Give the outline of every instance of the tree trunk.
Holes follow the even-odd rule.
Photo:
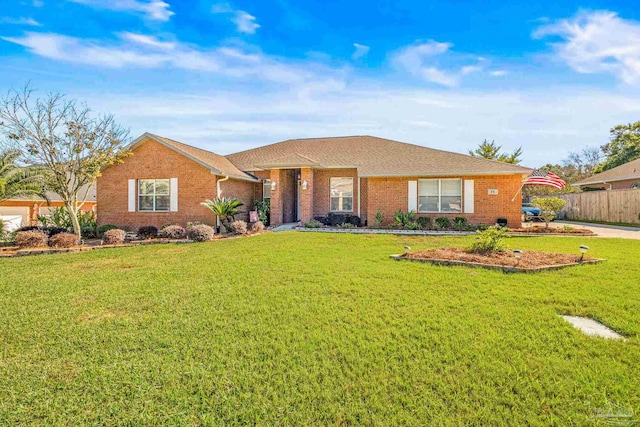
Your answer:
[[[76,234],[78,241],[78,243],[81,239],[81,230],[78,218],[78,210],[77,206],[73,206],[69,204],[67,206],[67,210],[71,219],[73,227],[74,234]]]

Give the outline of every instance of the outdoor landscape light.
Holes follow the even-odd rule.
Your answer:
[[[405,255],[411,248],[409,246],[404,246],[405,251]]]
[[[584,245],[582,245],[579,247],[581,254],[580,262],[581,261],[582,261],[586,252],[589,250],[589,247]]]
[[[276,181],[272,181],[271,184],[271,191],[275,191],[276,189]]]
[[[522,255],[523,251],[519,249],[513,250],[514,256],[516,259],[517,260],[516,265],[518,265],[520,261],[520,259]]]

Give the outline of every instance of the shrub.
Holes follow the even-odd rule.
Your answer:
[[[39,226],[25,226],[16,230],[16,232],[29,231],[40,231],[44,232],[47,237],[50,237],[57,234],[61,233],[65,233],[69,231],[68,229],[62,227],[52,226],[41,227]]]
[[[158,230],[157,227],[153,226],[144,226],[139,228],[137,233],[139,238],[143,239],[147,239],[156,238],[158,234]]]
[[[446,217],[439,217],[434,220],[434,221],[438,228],[442,229],[446,229],[451,227],[451,221]]]
[[[234,221],[234,216],[243,212],[238,209],[245,204],[234,198],[217,197],[213,200],[206,200],[200,204],[213,212],[213,214],[217,216],[226,230],[232,232],[230,223]]]
[[[405,225],[405,228],[409,230],[419,230],[420,228],[419,224],[416,222],[412,222]]]
[[[477,241],[473,243],[469,249],[470,252],[482,254],[490,254],[496,252],[504,252],[507,248],[506,244],[503,240],[508,237],[505,229],[497,226],[495,227],[489,227],[488,229],[481,231],[477,231],[478,236]]]
[[[331,212],[327,214],[326,219],[326,223],[324,224],[331,226],[337,226],[346,222],[347,222],[347,216],[348,215]]]
[[[35,230],[20,231],[16,233],[15,243],[18,247],[23,248],[29,248],[46,247],[48,238],[46,234],[42,230],[34,229]]]
[[[60,233],[53,236],[49,239],[49,246],[57,248],[68,248],[73,247],[78,245],[78,238],[75,234],[71,233]]]
[[[93,239],[97,237],[96,228],[94,227],[81,227],[81,235],[84,237],[89,239]]]
[[[163,238],[170,239],[184,239],[186,235],[186,230],[182,227],[178,225],[167,225],[159,231],[159,236]]]
[[[346,215],[345,223],[347,223],[351,224],[356,227],[359,227],[361,224],[361,219],[359,216],[355,215],[348,215],[350,214]]]
[[[118,226],[111,224],[102,224],[104,225],[97,226],[96,229],[96,233],[98,237],[102,237],[107,231],[115,229],[118,229]]]
[[[260,220],[264,225],[268,226],[270,223],[270,199],[263,199],[254,201],[254,208],[257,212]]]
[[[384,220],[384,216],[380,208],[379,207],[376,213],[374,223],[374,227],[379,227],[383,224]]]
[[[316,216],[312,219],[321,223],[321,225],[330,225],[328,220],[327,217],[323,216]]]
[[[431,228],[431,218],[429,217],[418,217],[416,221],[417,221],[418,226],[422,229],[427,229]]]
[[[468,227],[468,221],[466,217],[454,217],[453,221],[455,229],[462,230]]]
[[[553,197],[541,198],[536,197],[534,200],[534,205],[541,209],[540,217],[542,217],[545,222],[545,227],[548,228],[550,221],[552,221],[564,207],[566,203],[565,200],[557,197]]]
[[[167,224],[163,224],[160,228],[160,231],[163,230],[168,227],[177,225],[179,224],[173,223],[165,223]]]
[[[258,233],[264,231],[264,223],[261,221],[256,221],[258,222],[253,223],[251,227],[251,232],[254,233]]]
[[[120,229],[110,229],[104,232],[103,239],[103,243],[107,245],[111,245],[120,244],[124,243],[125,237],[125,231]]]
[[[244,221],[240,220],[236,220],[231,223],[230,226],[232,232],[239,235],[248,233],[247,232],[247,223]]]
[[[337,227],[342,228],[353,228],[357,227],[352,223],[348,222],[344,222],[346,223],[340,224],[339,223]]]
[[[394,214],[394,220],[395,224],[402,227],[406,227],[408,224],[417,222],[416,221],[416,219],[414,211],[409,211],[405,213],[400,209]]]
[[[205,224],[198,224],[193,226],[188,229],[188,237],[192,240],[198,242],[204,242],[209,241],[213,239],[215,235],[215,231],[212,227]]]
[[[321,228],[323,224],[319,221],[315,219],[312,220],[304,224],[304,227],[307,228]]]

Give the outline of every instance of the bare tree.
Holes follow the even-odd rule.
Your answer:
[[[80,238],[81,232],[78,220],[78,213],[86,199],[88,193],[82,189],[94,184],[102,168],[119,162],[130,153],[124,149],[129,131],[116,124],[112,115],[92,116],[91,111],[87,106],[58,93],[52,93],[41,99],[32,99],[33,91],[27,84],[22,90],[11,90],[0,99],[0,135],[5,137],[4,144],[21,151],[21,159],[25,164],[42,166],[48,170],[48,189],[57,193],[61,198],[72,219],[75,234]]]
[[[601,163],[603,159],[603,154],[599,147],[587,147],[578,152],[571,152],[566,160],[563,161],[564,166],[574,166],[583,176],[591,176],[594,172],[595,167]]]

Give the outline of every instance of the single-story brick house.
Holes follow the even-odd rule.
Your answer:
[[[363,223],[372,222],[378,210],[382,211],[386,223],[393,222],[393,212],[413,210],[420,216],[464,216],[472,223],[495,223],[498,218],[506,218],[511,226],[521,226],[521,197],[518,192],[524,177],[532,171],[528,168],[371,136],[355,136],[288,140],[225,156],[152,134],[146,133],[133,142],[130,148],[133,154],[122,163],[105,168],[97,183],[98,217],[99,223],[133,227],[152,225],[159,227],[168,223],[186,224],[195,220],[214,224],[215,218],[200,203],[217,195],[238,198],[249,210],[257,199],[270,198],[272,224],[303,222],[330,212],[347,213],[361,217]]]
[[[617,189],[640,188],[640,158],[626,163],[619,166],[591,176],[572,184],[572,185],[583,189],[587,188],[598,189]]]

